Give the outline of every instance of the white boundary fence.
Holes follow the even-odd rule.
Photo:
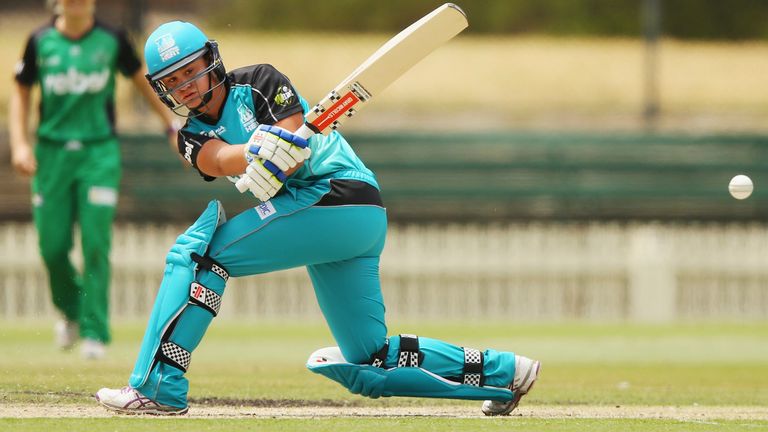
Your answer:
[[[440,319],[565,321],[572,320],[659,322],[678,320],[768,320],[768,226],[760,224],[717,224],[605,223],[559,224],[532,223],[503,225],[420,225],[391,227],[382,263],[382,282],[389,317],[416,320]],[[147,318],[163,271],[165,253],[183,228],[177,226],[119,225],[115,229],[112,254],[113,278],[111,302],[112,317]],[[54,317],[47,286],[47,278],[38,254],[36,233],[30,224],[0,224],[0,319]],[[294,270],[231,280],[223,299],[221,318],[317,320],[321,317],[305,270]],[[73,257],[80,264],[79,249]]]

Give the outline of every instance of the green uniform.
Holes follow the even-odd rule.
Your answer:
[[[140,69],[141,63],[124,33],[112,29],[97,21],[92,29],[77,40],[70,39],[55,29],[53,22],[42,27],[30,36],[15,75],[16,82],[26,86],[39,85],[41,95],[35,152],[38,168],[32,183],[34,221],[38,230],[41,254],[47,268],[54,306],[69,320],[80,323],[80,336],[109,343],[110,337],[108,322],[109,256],[112,222],[114,217],[120,178],[120,154],[114,126],[114,96],[116,71],[130,77]],[[81,227],[84,264],[82,276],[77,273],[68,257],[73,243],[73,226],[77,221]]]

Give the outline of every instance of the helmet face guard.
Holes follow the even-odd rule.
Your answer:
[[[196,117],[208,112],[206,106],[210,101],[214,90],[225,83],[226,77],[226,71],[218,51],[218,44],[210,39],[203,48],[178,61],[169,67],[152,74],[145,75],[150,85],[162,102],[176,114],[183,117]],[[179,84],[170,89],[160,80],[201,57],[208,57],[208,66],[193,77]],[[175,99],[173,93],[179,89],[185,87],[207,75],[209,79],[209,88],[203,92],[197,91],[202,104],[195,107],[189,107]]]

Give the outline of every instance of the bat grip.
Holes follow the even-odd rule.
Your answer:
[[[308,139],[317,133],[311,129],[307,124],[308,123],[305,123],[294,132],[294,136],[295,135],[299,136],[305,139]]]

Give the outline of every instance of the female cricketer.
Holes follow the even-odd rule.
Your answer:
[[[338,347],[323,348],[310,355],[307,368],[340,383],[354,393],[370,396],[409,396],[485,400],[481,410],[488,415],[508,415],[538,378],[539,362],[512,353],[455,346],[435,339],[405,334],[388,336],[379,275],[379,260],[385,241],[387,222],[376,179],[338,132],[304,139],[290,132],[299,129],[310,108],[285,75],[268,64],[256,64],[226,73],[215,42],[190,23],[175,21],[160,26],[149,36],[145,48],[149,81],[163,102],[171,109],[188,117],[178,136],[179,151],[207,181],[224,176],[245,185],[261,203],[226,222],[220,203],[213,200],[203,214],[175,243],[166,258],[166,269],[129,385],[120,389],[102,388],[95,397],[106,408],[125,413],[184,414],[187,410],[188,381],[185,376],[192,355],[212,319],[218,314],[227,279],[302,266],[307,268],[320,307]]]

